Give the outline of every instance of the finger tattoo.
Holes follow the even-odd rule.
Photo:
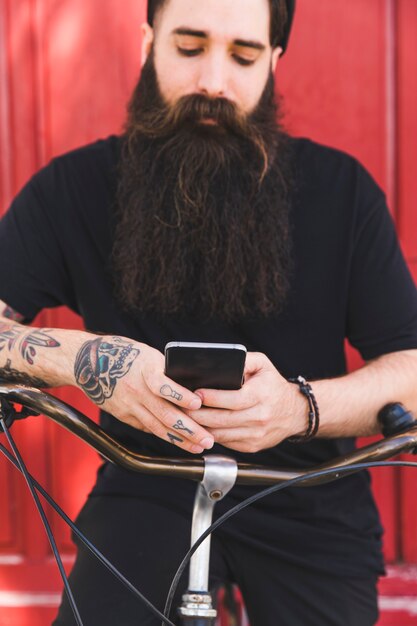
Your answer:
[[[186,427],[181,419],[179,419],[173,426],[174,429],[176,430],[180,430],[186,432],[191,435],[195,434],[193,432],[193,431]]]
[[[166,397],[171,397],[179,401],[183,400],[183,395],[175,391],[170,385],[166,384],[164,384],[160,389],[161,396],[162,395]]]
[[[170,441],[172,444],[176,444],[177,442],[182,443],[183,443],[183,439],[169,432],[168,431],[167,435],[170,440]]]

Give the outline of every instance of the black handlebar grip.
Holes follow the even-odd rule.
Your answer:
[[[391,403],[384,406],[379,412],[377,417],[382,428],[382,432],[385,437],[407,431],[412,427],[417,425],[417,421],[412,412],[407,410],[401,403]]]

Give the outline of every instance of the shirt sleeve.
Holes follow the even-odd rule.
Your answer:
[[[28,321],[32,320],[40,310],[65,304],[72,306],[71,287],[59,236],[59,207],[51,205],[45,198],[51,197],[50,188],[52,166],[48,166],[29,181],[16,197],[8,211],[0,222],[0,298],[18,312],[25,316]]]
[[[368,360],[386,353],[409,349],[417,348],[417,291],[400,248],[393,221],[387,207],[384,194],[365,170],[362,171],[359,187],[360,201],[354,237],[354,250],[351,261],[349,291],[347,314],[347,336],[350,342],[361,354],[364,359]]]

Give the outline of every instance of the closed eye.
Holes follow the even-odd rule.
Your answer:
[[[182,55],[188,57],[193,57],[199,55],[203,50],[203,48],[196,48],[192,49],[186,48],[177,47],[178,52]]]
[[[232,56],[237,63],[243,66],[250,66],[254,64],[256,60],[252,59],[247,59],[236,54],[233,54]]]

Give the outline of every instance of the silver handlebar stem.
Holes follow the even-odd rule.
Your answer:
[[[219,455],[204,456],[204,474],[203,479],[197,488],[194,504],[191,535],[191,545],[193,545],[210,526],[212,522],[214,507],[232,488],[236,482],[237,472],[237,464],[234,459]],[[182,617],[200,617],[210,620],[215,618],[216,612],[212,605],[212,601],[209,592],[209,569],[211,536],[208,536],[191,558],[190,565],[188,592],[183,595],[182,602],[179,612]]]
[[[191,545],[193,545],[197,540],[211,525],[215,503],[221,500],[232,488],[236,482],[237,472],[237,464],[235,460],[226,456],[214,455],[204,456],[205,466],[203,479],[197,488],[194,504],[191,535]],[[189,590],[195,592],[208,591],[208,578],[210,546],[210,536],[202,544],[192,557],[190,564]]]

